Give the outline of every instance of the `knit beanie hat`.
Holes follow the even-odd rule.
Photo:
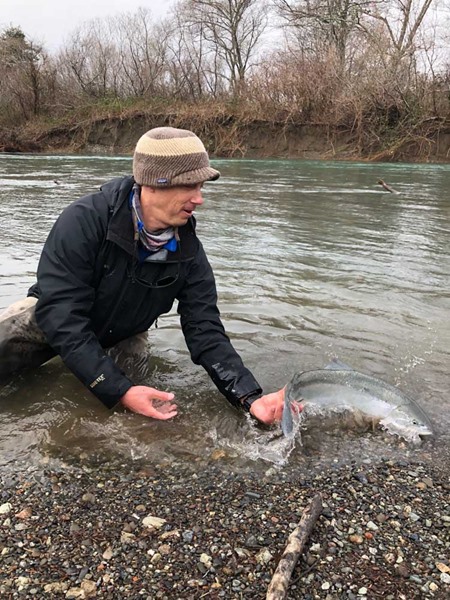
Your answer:
[[[167,127],[160,127],[149,130],[138,140],[135,150],[133,161],[133,173],[136,183],[152,187],[161,188],[196,184],[220,178],[220,172],[210,167],[208,155],[202,142],[192,131]]]

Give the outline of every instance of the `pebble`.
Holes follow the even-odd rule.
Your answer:
[[[95,496],[91,493],[84,493],[82,497],[82,502],[86,504],[94,504],[96,500]]]
[[[12,509],[12,505],[9,503],[5,503],[1,505],[0,506],[0,515],[4,515],[9,513]]]
[[[261,564],[265,564],[271,561],[273,557],[269,550],[265,548],[264,548],[255,557],[257,562]]]
[[[32,513],[31,509],[27,507],[15,515],[16,518],[23,519],[28,519],[30,516],[31,518]]]
[[[212,560],[211,556],[207,555],[206,553],[202,553],[199,560],[201,561],[199,562],[203,564],[208,568],[210,568],[212,565]]]
[[[185,542],[190,543],[193,541],[194,534],[193,531],[189,530],[182,532],[182,538]]]
[[[352,534],[354,535],[350,535],[349,538],[350,542],[354,543],[355,544],[363,544],[364,540],[362,536],[357,534]]]
[[[0,529],[0,598],[135,598],[166,600],[186,598],[264,598],[277,560],[285,548],[289,532],[295,528],[314,490],[320,490],[325,504],[324,514],[315,524],[289,593],[294,597],[355,600],[362,597],[407,600],[420,597],[436,600],[447,597],[449,578],[445,528],[449,525],[446,463],[403,466],[387,461],[364,465],[364,481],[354,477],[358,465],[338,465],[322,471],[311,468],[307,476],[275,470],[270,475],[232,473],[221,462],[193,474],[176,465],[152,468],[145,476],[142,467],[118,466],[90,468],[88,456],[80,469],[48,470],[30,484],[26,474],[17,477],[5,487],[0,473],[1,506],[10,505],[2,520],[6,525]],[[422,492],[416,484],[432,478],[433,493]],[[146,517],[160,519],[159,528],[153,523],[144,524]],[[25,512],[29,506],[39,518]],[[413,478],[407,474],[408,469],[419,475]],[[17,531],[15,525],[27,526]]]
[[[361,472],[357,472],[359,473],[355,473],[354,476],[359,482],[363,484],[367,484],[368,482],[368,480],[365,474]]]
[[[405,565],[403,564],[398,564],[400,565],[396,565],[396,571],[400,576],[405,578],[409,576],[410,572],[409,568]]]
[[[248,491],[244,493],[246,494],[245,495],[252,498],[259,499],[262,497],[261,494],[259,494],[254,492]]]
[[[443,573],[450,573],[450,567],[446,564],[439,562],[435,565],[438,570]]]
[[[106,550],[103,552],[102,557],[104,560],[109,561],[113,556],[113,551],[111,547],[112,546],[108,546]]]
[[[158,529],[162,527],[167,522],[165,519],[154,516],[149,515],[142,520],[142,524],[146,527]]]

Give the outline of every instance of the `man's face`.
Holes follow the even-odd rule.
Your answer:
[[[145,227],[148,231],[153,231],[170,227],[175,227],[184,225],[192,215],[195,209],[203,203],[202,190],[203,183],[190,186],[181,186],[164,189],[165,188],[153,188],[146,186],[142,186],[140,199]]]

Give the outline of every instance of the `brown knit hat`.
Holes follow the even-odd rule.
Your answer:
[[[208,155],[202,141],[191,131],[169,127],[159,127],[147,131],[138,141],[135,150],[133,161],[133,173],[136,183],[147,186],[161,188],[195,184],[220,178],[220,172],[210,167]]]

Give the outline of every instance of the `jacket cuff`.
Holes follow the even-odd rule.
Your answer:
[[[126,379],[123,384],[115,388],[115,393],[103,393],[99,390],[95,391],[91,389],[90,390],[105,406],[107,408],[111,410],[119,403],[122,397],[134,384],[130,380]]]
[[[253,403],[257,400],[262,397],[262,392],[255,392],[245,397],[240,399],[242,406],[246,412],[250,412],[250,408]]]

